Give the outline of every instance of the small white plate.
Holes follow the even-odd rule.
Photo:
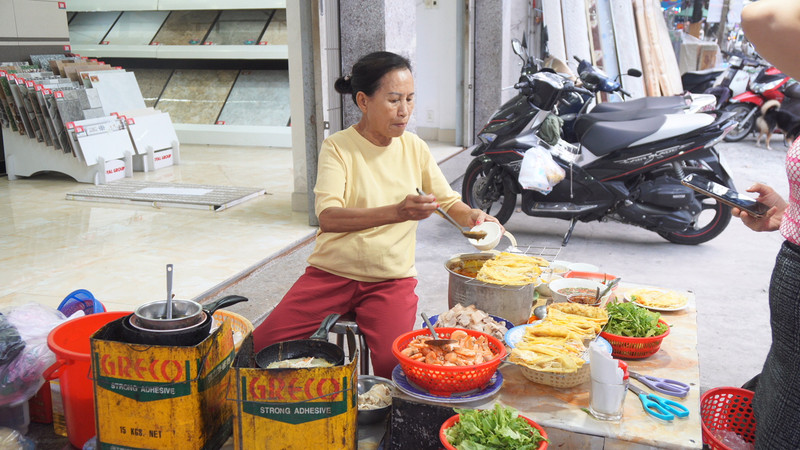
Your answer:
[[[633,303],[649,310],[661,312],[670,312],[679,311],[685,309],[688,305],[688,297],[683,305],[672,307],[659,307],[647,305],[636,301],[632,300],[629,293],[634,291],[624,292],[623,297],[625,301]],[[674,291],[667,289],[647,288],[650,290],[661,292],[674,292]]]

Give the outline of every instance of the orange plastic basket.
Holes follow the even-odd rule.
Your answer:
[[[613,334],[603,331],[600,335],[612,345],[612,356],[616,358],[629,359],[640,359],[648,357],[658,352],[663,339],[669,335],[670,331],[669,325],[661,319],[658,321],[665,326],[667,331],[663,334],[658,336],[644,338],[628,337]]]
[[[713,449],[730,449],[717,439],[714,432],[718,430],[728,430],[734,432],[747,442],[753,443],[755,439],[756,420],[751,406],[753,395],[753,391],[732,387],[720,387],[708,390],[701,396],[700,409],[703,442]]]
[[[495,355],[492,359],[479,364],[468,366],[442,366],[429,364],[411,359],[401,353],[418,335],[431,335],[427,329],[422,329],[411,331],[400,336],[393,342],[392,351],[409,381],[426,390],[433,395],[446,396],[485,388],[488,384],[506,354],[505,346],[497,339],[488,334],[478,331],[456,328],[436,328],[436,332],[441,339],[448,339],[453,331],[459,330],[476,337],[482,336],[486,338],[490,349]]]
[[[440,429],[439,435],[442,445],[448,450],[457,450],[456,447],[452,446],[448,441],[445,434],[446,430],[456,424],[460,419],[460,414],[456,414],[443,423]],[[532,427],[538,430],[541,435],[545,440],[541,441],[538,450],[543,450],[548,448],[547,434],[545,431],[540,425],[528,418],[520,415],[520,417],[527,421]]]

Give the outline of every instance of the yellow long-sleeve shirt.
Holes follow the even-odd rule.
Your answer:
[[[460,200],[460,196],[452,190],[432,156],[426,143],[415,134],[406,132],[385,147],[375,146],[351,127],[331,135],[323,142],[319,156],[317,180],[315,188],[315,211],[317,216],[328,207],[369,208],[397,204],[410,194],[415,194],[417,186],[425,192],[434,194],[441,207],[446,210]],[[410,220],[405,222],[374,227],[356,232],[318,232],[315,247],[308,260],[310,265],[337,275],[359,281],[373,282],[415,276],[415,249],[417,221]]]

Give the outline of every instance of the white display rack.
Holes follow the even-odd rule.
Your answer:
[[[180,147],[178,141],[172,141],[172,147],[164,149],[156,150],[152,147],[148,146],[144,154],[133,155],[132,162],[133,171],[144,172],[154,171],[161,168],[180,164]]]
[[[88,165],[71,154],[54,149],[27,137],[15,133],[6,128],[3,133],[3,140],[7,173],[9,180],[15,180],[21,177],[29,177],[41,172],[54,172],[66,174],[79,182],[97,184],[104,184],[127,177],[132,177],[133,166],[131,153],[127,152],[123,158],[105,160],[99,156],[94,164]]]

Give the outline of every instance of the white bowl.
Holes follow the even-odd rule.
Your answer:
[[[571,288],[582,288],[587,289],[591,292],[596,292],[597,288],[604,289],[604,285],[598,281],[576,278],[561,278],[550,282],[549,285],[554,301],[559,302],[567,302],[567,294],[558,291]],[[601,299],[603,302],[607,301],[611,294],[607,293]]]
[[[599,267],[593,264],[585,263],[570,263],[568,267],[570,271],[583,272],[599,272]]]
[[[478,249],[482,251],[488,251],[494,249],[499,243],[503,235],[501,226],[495,222],[487,221],[473,227],[470,231],[478,232],[482,231],[488,233],[485,237],[478,240],[474,239],[468,239],[469,242]]]

